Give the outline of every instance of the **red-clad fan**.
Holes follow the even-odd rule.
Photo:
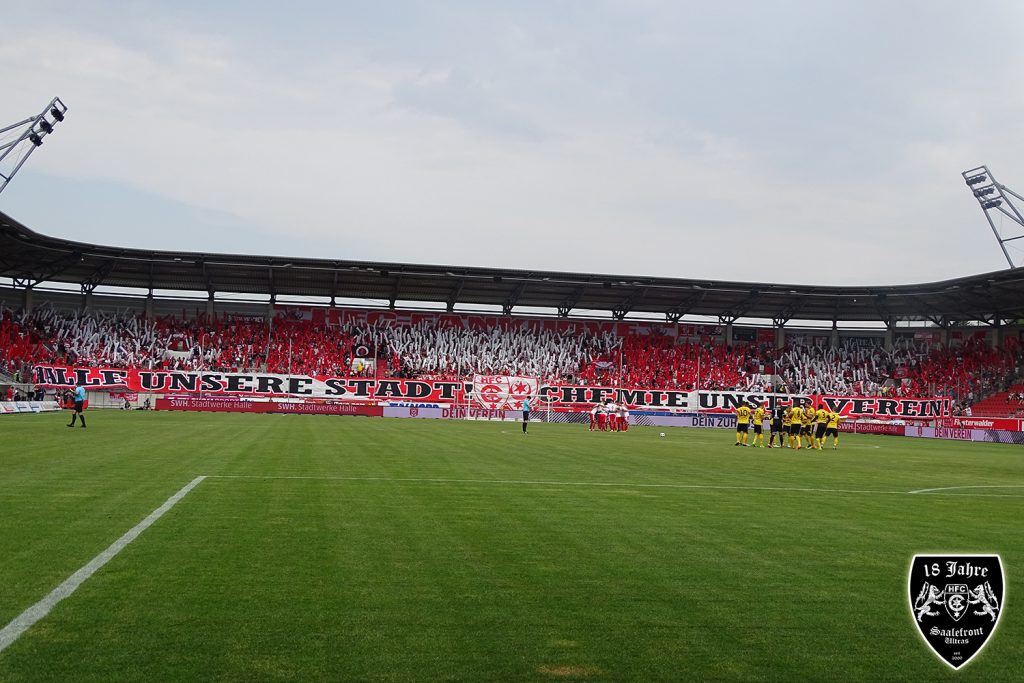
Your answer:
[[[589,413],[589,417],[590,421],[589,426],[589,431],[594,431],[596,427],[597,429],[598,421],[599,405],[595,404]]]

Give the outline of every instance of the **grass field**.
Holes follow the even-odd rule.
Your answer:
[[[91,411],[88,430],[64,428],[68,415],[6,416],[0,423],[0,627],[17,617],[199,475],[208,477],[0,655],[1,681],[220,680],[741,680],[750,681],[1021,680],[1024,670],[1024,610],[1015,601],[1024,568],[1024,451],[1021,447],[874,436],[844,436],[839,452],[737,449],[726,431],[634,429],[627,434],[593,434],[578,426],[534,424],[525,438],[512,424],[332,417]],[[962,671],[953,672],[931,654],[914,628],[907,601],[907,572],[913,553],[1000,552],[1008,584],[1004,616],[988,647]],[[919,494],[908,493],[928,487],[993,486]]]

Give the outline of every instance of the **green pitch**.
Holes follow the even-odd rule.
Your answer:
[[[1024,656],[1024,559],[1024,451],[1020,447],[869,436],[843,436],[840,450],[819,452],[737,448],[726,431],[634,429],[627,434],[593,434],[578,426],[533,424],[527,437],[513,424],[300,416],[90,412],[88,429],[66,429],[67,415],[4,416],[0,426],[0,628],[34,604],[200,474],[208,477],[0,655],[1,681],[330,680],[741,680],[748,681],[1021,680]],[[992,640],[972,663],[955,673],[933,656],[915,631],[907,600],[907,573],[912,554],[926,552],[1000,552],[1008,581],[1004,615]],[[907,493],[929,487],[992,486],[921,494]]]

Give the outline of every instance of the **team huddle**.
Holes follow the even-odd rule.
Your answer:
[[[768,448],[779,447],[801,449],[805,442],[807,448],[820,450],[824,447],[827,437],[832,436],[832,450],[838,449],[839,439],[838,424],[841,419],[840,415],[829,410],[821,403],[815,411],[812,405],[799,404],[788,408],[781,406],[776,407],[771,414],[761,404],[741,405],[736,412],[737,417],[736,446],[745,446],[764,447],[764,422],[770,417],[770,436]],[[754,437],[753,444],[748,443],[748,437],[751,424],[753,424]],[[774,444],[778,435],[778,445]]]
[[[625,404],[617,404],[610,400],[606,400],[603,404],[596,404],[590,412],[590,431],[612,431],[627,432],[629,427],[629,412]]]

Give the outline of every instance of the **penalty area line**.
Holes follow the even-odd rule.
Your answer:
[[[0,651],[1,653],[31,627],[46,616],[57,604],[75,592],[80,586],[154,523],[207,477],[199,475],[177,492],[140,522],[115,541],[107,548],[78,570],[39,601],[27,609],[0,630]]]

